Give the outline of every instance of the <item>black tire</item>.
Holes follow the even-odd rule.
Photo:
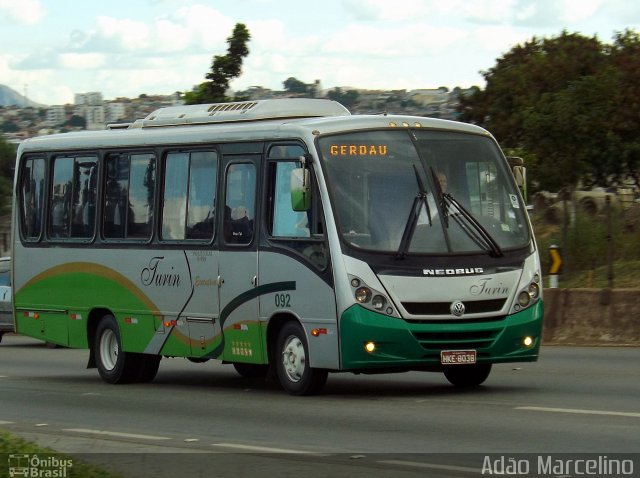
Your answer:
[[[492,366],[491,364],[480,363],[482,364],[468,365],[450,365],[443,370],[445,376],[450,383],[457,387],[466,388],[476,387],[483,383],[489,376]]]
[[[233,363],[233,366],[240,376],[251,379],[266,378],[269,369],[268,365],[261,364],[239,363]]]
[[[93,345],[97,369],[101,377],[105,382],[113,384],[128,383],[137,380],[140,370],[141,358],[141,354],[123,352],[118,324],[112,315],[105,315],[98,324]]]
[[[324,386],[328,376],[328,372],[322,369],[310,368],[308,360],[309,354],[306,336],[302,327],[296,322],[287,322],[280,331],[278,336],[276,361],[277,373],[281,385],[290,395],[310,395],[318,393]]]
[[[136,382],[145,383],[151,382],[157,374],[159,368],[160,362],[162,357],[160,355],[142,354],[138,354],[139,368],[135,380]]]
[[[0,332],[0,342],[1,344],[2,340],[4,333]]]

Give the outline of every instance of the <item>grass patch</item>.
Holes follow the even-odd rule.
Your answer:
[[[579,271],[564,279],[561,277],[558,285],[563,288],[605,288],[609,287],[609,283],[608,278],[609,270],[607,266],[602,266],[594,269]],[[640,288],[640,260],[635,261],[616,261],[613,265],[613,287],[619,289]]]
[[[98,467],[88,464],[71,456],[59,453],[53,450],[39,446],[33,443],[12,435],[5,431],[0,430],[0,478],[10,478],[9,467],[12,465],[29,466],[28,459],[23,459],[19,461],[14,458],[10,463],[10,455],[28,455],[33,458],[36,454],[39,460],[43,460],[46,462],[35,468],[42,472],[42,476],[63,476],[71,478],[121,478],[121,475],[114,474]],[[56,474],[56,472],[61,473],[61,468],[56,463],[71,463],[71,466],[66,467],[66,474]],[[50,467],[46,461],[46,459],[54,456],[57,461]]]

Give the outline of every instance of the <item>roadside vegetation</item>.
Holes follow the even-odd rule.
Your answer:
[[[45,460],[49,457],[54,457],[60,461],[64,461],[71,460],[72,466],[66,468],[67,473],[64,476],[71,478],[120,478],[121,475],[110,473],[100,468],[83,462],[71,456],[58,453],[53,450],[41,447],[33,443],[14,436],[5,431],[0,430],[0,471],[0,478],[9,478],[10,455],[21,455],[38,456],[39,459]],[[63,476],[61,475],[47,475],[48,468],[44,466],[39,468],[43,472],[43,476]],[[16,474],[15,476],[33,476],[31,475],[20,475]],[[57,471],[51,468],[50,471]],[[20,465],[25,464],[22,461]]]
[[[534,213],[532,219],[534,230],[540,251],[545,286],[548,286],[548,273],[551,262],[549,251],[551,245],[559,245],[562,259],[562,269],[559,278],[559,288],[640,288],[640,212],[640,205],[636,204],[633,208],[625,210],[612,208],[610,220],[605,214],[591,215],[580,211],[560,224],[550,224]]]

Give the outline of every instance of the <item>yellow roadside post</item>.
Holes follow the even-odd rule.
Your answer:
[[[561,272],[562,263],[562,259],[560,250],[559,246],[554,244],[549,247],[550,263],[549,272],[548,270],[549,278],[549,288],[558,288],[558,282],[559,276]]]

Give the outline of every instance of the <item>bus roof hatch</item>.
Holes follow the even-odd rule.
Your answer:
[[[150,114],[145,118],[135,122],[129,127],[138,128],[192,124],[218,123],[242,121],[252,121],[272,119],[299,118],[334,116],[347,116],[351,113],[342,105],[336,101],[321,99],[290,98],[286,99],[263,100],[212,104],[186,105],[161,108]]]

